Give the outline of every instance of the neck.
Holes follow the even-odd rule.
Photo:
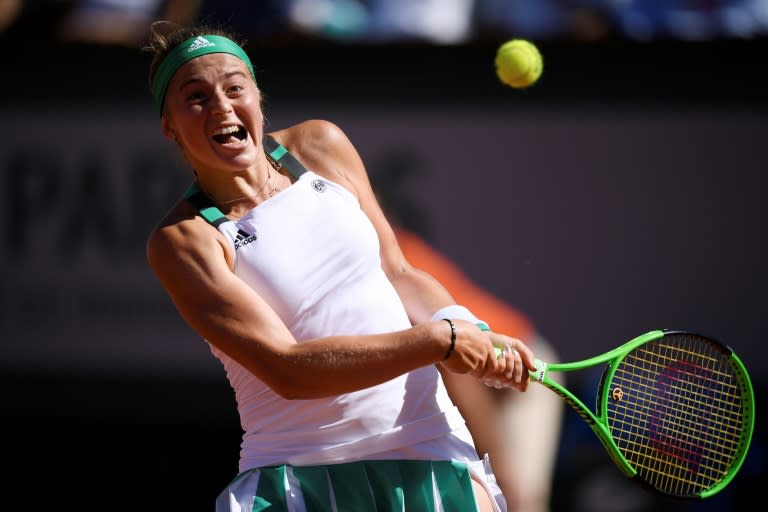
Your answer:
[[[266,170],[266,176],[260,184],[252,188],[247,192],[240,195],[233,196],[222,193],[212,194],[208,193],[215,204],[221,207],[243,203],[249,203],[258,204],[273,196],[281,190],[276,184],[273,175],[278,174],[279,165],[267,156],[268,165],[265,166]]]

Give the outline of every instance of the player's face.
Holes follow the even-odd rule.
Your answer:
[[[165,101],[164,132],[178,143],[193,167],[199,172],[209,168],[241,170],[253,164],[258,156],[257,149],[263,133],[263,117],[260,93],[247,65],[237,57],[223,53],[215,53],[196,58],[182,65],[170,81]]]

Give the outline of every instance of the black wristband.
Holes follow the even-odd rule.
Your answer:
[[[443,360],[447,360],[451,355],[455,348],[457,336],[456,329],[454,324],[452,320],[448,319],[444,319],[449,325],[451,330],[450,341],[450,346],[447,351],[443,359]]]

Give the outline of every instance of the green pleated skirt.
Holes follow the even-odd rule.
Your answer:
[[[312,466],[296,466],[284,465],[255,469],[241,473],[221,494],[217,502],[217,511],[224,512],[336,512],[477,512],[477,505],[467,463],[456,461],[376,460]]]

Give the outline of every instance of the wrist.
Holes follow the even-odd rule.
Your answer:
[[[443,358],[444,361],[448,359],[452,354],[454,350],[456,345],[457,333],[456,328],[452,320],[447,318],[441,320],[443,320],[449,324],[450,330],[450,345],[445,354]]]
[[[454,304],[441,308],[433,314],[431,319],[432,321],[452,319],[458,319],[467,321],[476,325],[483,330],[491,330],[486,322],[479,319],[467,308],[458,304]]]

